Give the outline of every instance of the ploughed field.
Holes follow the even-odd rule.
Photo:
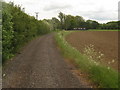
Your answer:
[[[108,66],[108,68],[111,67],[117,70],[118,68],[118,31],[81,31],[77,32],[73,32],[65,37],[68,42],[69,43],[83,54],[88,56],[89,59],[92,59],[97,61],[104,65]]]

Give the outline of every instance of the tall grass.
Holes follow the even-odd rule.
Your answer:
[[[61,49],[62,54],[66,57],[70,59],[74,60],[74,61],[81,70],[86,72],[88,73],[90,77],[89,78],[93,81],[98,85],[100,86],[98,87],[107,88],[118,88],[118,72],[111,68],[108,69],[107,67],[99,64],[94,63],[94,62],[95,61],[93,60],[88,59],[88,57],[82,54],[76,49],[73,47],[64,39],[66,35],[67,35],[71,32],[61,31],[63,32],[58,32],[55,37],[57,43]],[[92,63],[91,61],[92,61],[93,61]]]

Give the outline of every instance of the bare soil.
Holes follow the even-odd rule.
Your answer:
[[[3,68],[3,74],[2,87],[5,88],[88,88],[87,84],[83,83],[83,80],[77,77],[71,70],[71,68],[61,55],[61,54],[57,48],[54,38],[53,39],[54,33],[50,33],[52,34],[45,35],[30,42],[16,57],[6,63]]]
[[[117,70],[118,70],[118,31],[82,31],[78,32],[74,32],[70,34],[67,37],[66,35],[66,40],[74,47],[80,51],[82,54],[85,47],[85,45],[90,45],[90,44],[94,45],[95,50],[98,52],[100,52],[104,54],[104,57],[101,63],[109,66]],[[113,63],[107,64],[113,60],[115,60],[115,62]]]

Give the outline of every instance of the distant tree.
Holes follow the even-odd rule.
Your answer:
[[[60,18],[61,28],[61,29],[65,29],[64,28],[65,17],[65,13],[64,15],[61,11],[58,16]]]
[[[65,23],[64,26],[66,30],[68,29],[72,29],[73,28],[75,23],[74,20],[74,16],[70,15],[66,15],[65,19]]]
[[[84,22],[86,21],[82,18],[84,17],[78,16],[76,16],[74,17],[75,21],[75,26],[73,26],[79,28],[80,27],[84,27]]]
[[[119,22],[120,21],[111,21],[113,22],[109,22],[102,24],[100,28],[103,29],[119,29],[119,24],[118,26]]]
[[[89,29],[95,29],[99,28],[99,23],[96,21],[91,20],[87,20],[86,23],[86,27]]]
[[[120,21],[118,21],[118,28],[120,31]]]
[[[52,23],[54,27],[54,29],[60,29],[60,22],[57,18],[53,17],[52,19]]]

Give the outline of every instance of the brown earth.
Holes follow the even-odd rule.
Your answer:
[[[98,52],[100,52],[104,54],[104,57],[102,61],[100,62],[103,64],[110,66],[115,69],[117,70],[118,68],[118,32],[116,31],[81,31],[79,32],[74,32],[70,34],[67,37],[66,35],[66,40],[74,47],[77,49],[82,53],[83,53],[85,46],[86,45],[90,45],[90,44],[94,45],[95,50]],[[115,62],[110,64],[107,63],[113,61],[111,60],[115,60]]]
[[[73,70],[71,66],[68,65],[68,64],[61,55],[55,44],[55,41],[53,37],[54,35],[52,32],[51,34],[45,35],[32,41],[14,58],[6,63],[3,68],[3,74],[2,87],[5,88],[84,88],[89,87],[88,85],[84,83],[83,79],[77,77],[72,71]]]

